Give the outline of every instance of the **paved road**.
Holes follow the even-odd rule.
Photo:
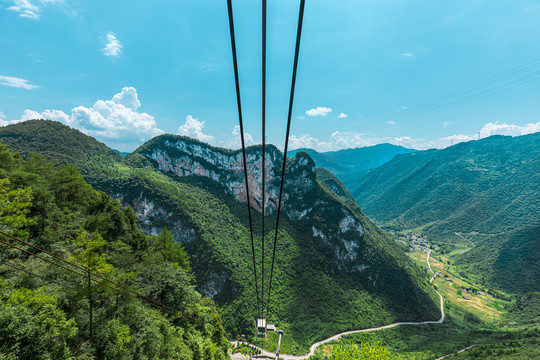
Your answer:
[[[296,355],[280,354],[280,359],[287,360],[297,360],[306,359],[314,354],[315,350],[320,346],[326,343],[337,340],[343,336],[359,333],[370,332],[382,330],[404,325],[415,325],[438,324],[442,324],[445,318],[444,307],[444,301],[442,296],[439,292],[435,290],[440,298],[440,302],[441,318],[436,321],[408,322],[400,322],[374,328],[362,329],[349,331],[341,333],[315,343],[310,348],[310,352],[303,355]],[[267,351],[257,347],[261,351],[261,355],[274,358],[275,357],[275,353]],[[433,282],[435,275],[431,268],[429,261],[431,250],[428,253],[427,259],[428,269],[433,273],[433,277],[429,281]],[[236,340],[230,343],[236,343]]]

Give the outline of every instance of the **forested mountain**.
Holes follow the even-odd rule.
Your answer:
[[[269,320],[285,329],[287,345],[291,351],[301,351],[314,340],[343,330],[385,324],[398,320],[437,319],[439,313],[424,272],[415,267],[397,246],[395,240],[372,223],[345,192],[336,194],[336,188],[341,182],[330,174],[316,171],[314,161],[305,153],[300,153],[288,161],[285,186],[283,214],[280,223]],[[159,234],[162,228],[168,227],[176,241],[184,244],[196,279],[198,291],[213,298],[218,306],[226,329],[233,334],[253,332],[253,316],[256,312],[256,297],[252,271],[251,246],[248,224],[241,152],[216,148],[189,138],[170,135],[163,135],[153,139],[123,159],[112,155],[109,161],[100,162],[91,159],[76,163],[93,186],[119,200],[123,207],[131,206],[141,229],[147,234]],[[0,140],[13,146],[15,151],[31,148],[44,150],[51,160],[67,157],[54,143],[48,141],[49,137],[69,138],[77,132],[69,127],[46,121],[29,121],[0,129]],[[276,205],[282,156],[274,146],[267,146],[267,197],[265,277],[268,285]],[[259,276],[261,268],[260,182],[261,146],[248,147],[249,181],[253,201],[255,238]],[[19,141],[18,133],[35,133],[24,141]],[[83,144],[93,144],[96,140],[83,136],[79,141]],[[110,148],[101,148],[100,156],[109,156]]]
[[[316,166],[327,169],[342,180],[345,180],[358,177],[367,170],[378,167],[389,161],[396,155],[401,154],[415,152],[416,150],[412,149],[408,149],[404,147],[386,143],[357,148],[326,152],[318,152],[312,149],[305,149],[305,148],[289,151],[289,155],[293,156],[298,152],[307,152],[315,162]]]
[[[74,165],[55,166],[42,155],[31,154],[26,161],[0,143],[0,231],[25,239],[29,243],[81,267],[77,268],[1,234],[0,272],[0,359],[227,359],[227,339],[214,303],[195,291],[193,276],[185,251],[165,229],[156,237],[148,237],[138,229],[134,211],[129,207],[121,209],[119,203],[86,183]],[[114,282],[109,284],[93,275],[94,282],[89,287],[84,268]],[[163,307],[153,308],[143,303],[144,298],[158,301]],[[127,288],[136,291],[140,296],[127,291],[118,291]],[[93,324],[93,342],[90,333],[90,320]],[[179,313],[172,314],[163,308],[168,307]]]
[[[528,291],[534,288],[538,290],[539,276],[533,267],[540,262],[538,231],[540,213],[540,133],[517,137],[497,136],[459,144],[442,150],[430,150],[397,156],[389,162],[346,184],[363,210],[381,225],[398,229],[414,229],[435,240],[451,242],[458,239],[455,233],[476,234],[472,241],[478,246],[463,257],[460,263],[474,275],[497,287],[512,291]],[[525,256],[530,261],[521,261],[521,255]]]
[[[355,180],[346,183],[351,192],[365,212],[383,224],[410,228],[423,227],[433,235],[452,237],[453,232],[464,232],[477,231],[483,233],[498,233],[536,224],[540,218],[540,146],[540,133],[516,137],[494,136],[477,141],[466,142],[441,150],[431,150],[396,156],[393,160]]]

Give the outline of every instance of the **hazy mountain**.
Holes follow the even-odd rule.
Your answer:
[[[330,171],[344,181],[358,176],[366,170],[378,167],[389,161],[395,156],[399,154],[415,152],[416,150],[411,149],[386,143],[372,146],[326,152],[318,152],[312,149],[305,149],[305,148],[289,151],[287,154],[293,156],[298,152],[302,151],[308,153],[318,167],[322,167]]]
[[[84,147],[96,141],[83,135],[71,148],[48,140],[53,136],[68,141],[81,133],[57,123],[44,121],[32,121],[0,128],[0,141],[10,144],[16,151],[27,153],[27,149],[39,149],[52,159],[75,159],[92,185],[118,199],[123,206],[132,205],[141,229],[148,234],[155,234],[166,226],[178,241],[184,244],[197,280],[197,290],[213,298],[218,304],[226,329],[234,334],[253,331],[253,316],[256,312],[256,297],[252,270],[251,243],[249,233],[241,152],[217,148],[186,137],[164,135],[154,138],[124,159],[108,148],[101,147],[95,158],[86,159],[79,154],[78,142]],[[308,154],[300,152],[288,162],[285,185],[284,204],[276,252],[276,263],[269,319],[284,328],[292,348],[300,349],[314,340],[343,330],[385,324],[398,320],[436,319],[439,315],[437,304],[424,273],[411,263],[393,239],[374,225],[345,192],[339,194],[340,181],[327,172],[322,177]],[[268,190],[266,227],[265,288],[268,286],[281,162],[281,153],[273,146],[268,146],[266,163]],[[261,146],[252,146],[247,151],[250,177],[249,182],[253,200],[255,239],[259,277],[261,273],[260,184]]]

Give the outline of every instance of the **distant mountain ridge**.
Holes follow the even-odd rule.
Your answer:
[[[48,141],[51,137],[69,139],[81,133],[58,123],[43,121],[32,121],[0,128],[0,140],[22,154],[27,154],[29,148],[45,152],[51,160],[69,158],[79,166],[92,186],[118,199],[123,206],[131,205],[135,212],[138,225],[148,234],[154,234],[166,226],[185,247],[198,282],[197,290],[216,300],[225,326],[233,335],[252,332],[256,298],[251,267],[251,251],[241,159],[241,152],[213,147],[193,139],[172,135],[162,135],[151,140],[124,158],[104,145],[91,157],[83,157],[79,147],[99,143],[84,134],[71,148]],[[287,163],[284,212],[280,224],[270,321],[279,323],[288,333],[284,346],[298,351],[315,340],[343,330],[385,324],[398,320],[436,319],[439,315],[436,300],[423,271],[414,266],[397,245],[393,238],[376,227],[357,206],[345,190],[339,192],[341,182],[328,172],[322,174],[307,153],[299,153]],[[275,222],[275,205],[282,155],[274,146],[268,146],[266,163],[268,178],[268,212],[265,231],[267,238],[272,239]],[[247,149],[254,214],[255,244],[260,267],[260,200],[261,146],[254,146]],[[272,247],[268,241],[265,262],[269,268]]]
[[[523,249],[538,249],[539,239],[531,242],[538,230],[530,230],[540,225],[540,133],[516,137],[496,136],[460,144],[441,150],[431,150],[399,155],[380,167],[373,169],[356,179],[349,179],[345,183],[362,209],[382,226],[398,229],[412,229],[436,240],[453,242],[456,238],[454,233],[479,233],[477,247],[461,257],[471,262],[465,267],[474,273],[473,269],[490,283],[510,291],[538,288],[540,277],[537,272],[532,276],[527,262],[518,267],[508,258],[508,254],[523,254]],[[499,280],[494,281],[494,273],[516,279],[516,274],[522,273],[519,283]],[[527,255],[537,265],[540,261],[540,250]],[[483,256],[481,250],[486,246],[493,250]]]
[[[302,151],[308,153],[318,167],[322,167],[331,172],[342,180],[357,177],[366,170],[372,169],[380,166],[389,161],[395,156],[399,154],[409,153],[417,151],[400,146],[385,143],[370,146],[326,152],[317,152],[316,150],[304,148],[289,151],[288,155],[294,156],[298,152]]]

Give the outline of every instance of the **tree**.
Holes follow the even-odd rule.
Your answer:
[[[35,220],[26,218],[26,217],[32,204],[32,194],[30,189],[23,189],[19,188],[15,189],[10,189],[10,182],[9,178],[0,179],[0,230],[15,236],[24,237],[28,237],[28,231],[23,228],[35,223]]]
[[[372,345],[363,342],[361,345],[350,343],[336,346],[332,351],[330,358],[332,360],[391,360],[391,353],[378,342]]]

